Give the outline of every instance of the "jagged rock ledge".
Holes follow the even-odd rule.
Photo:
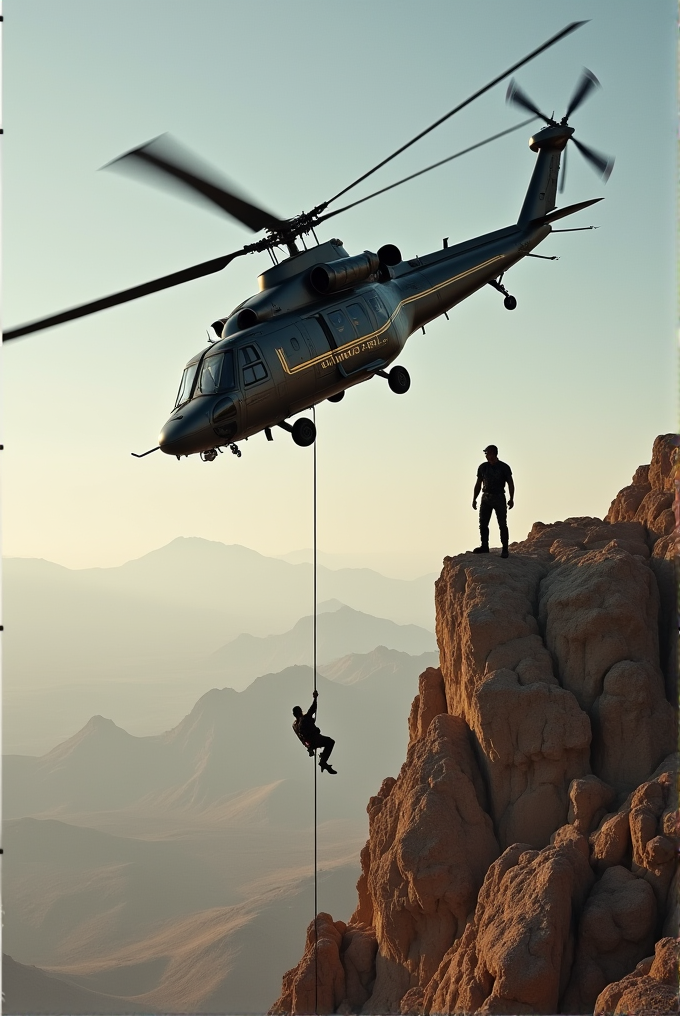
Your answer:
[[[409,718],[410,744],[399,777],[386,779],[368,805],[369,839],[362,852],[357,907],[348,924],[318,914],[316,962],[314,922],[309,927],[303,959],[283,977],[282,993],[270,1013],[361,1013],[656,1013],[677,1012],[678,842],[674,551],[677,528],[677,436],[668,434],[655,440],[651,460],[615,498],[605,519],[573,518],[551,524],[536,523],[525,541],[512,545],[510,559],[464,554],[446,560],[435,590],[440,669],[424,672]]]

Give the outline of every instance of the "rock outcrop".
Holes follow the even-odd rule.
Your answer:
[[[669,973],[677,928],[678,838],[675,671],[669,619],[674,618],[674,568],[677,438],[668,434],[655,440],[651,465],[637,468],[632,483],[617,495],[605,520],[587,517],[534,525],[526,540],[512,545],[510,558],[465,554],[446,559],[435,589],[440,668],[422,673],[410,716],[408,755],[397,778],[389,777],[369,803],[369,839],[362,853],[357,908],[347,924],[318,915],[317,983],[313,981],[314,927],[310,925],[304,959],[284,977],[283,992],[272,1013],[313,1013],[315,988],[319,1013],[519,1013],[668,1012],[678,982]]]

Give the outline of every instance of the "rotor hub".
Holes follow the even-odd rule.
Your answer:
[[[553,124],[541,130],[531,137],[529,141],[529,146],[532,151],[537,152],[543,148],[548,148],[560,151],[564,149],[568,141],[574,133],[574,129],[565,124]]]

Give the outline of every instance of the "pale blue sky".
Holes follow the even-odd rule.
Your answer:
[[[602,228],[549,238],[540,253],[561,255],[555,263],[527,259],[506,278],[520,305],[511,315],[489,288],[410,340],[401,359],[413,377],[409,395],[395,397],[378,378],[351,391],[342,403],[319,408],[320,545],[328,552],[391,556],[393,573],[413,574],[438,568],[442,557],[474,545],[477,522],[469,502],[482,447],[493,440],[516,473],[517,495],[510,536],[521,539],[534,521],[605,512],[612,497],[649,453],[655,434],[675,429],[675,7],[671,0],[552,0],[345,1],[311,0],[117,0],[4,0],[5,325],[10,326],[210,258],[252,241],[246,229],[168,194],[96,169],[127,149],[168,130],[284,217],[320,202],[573,19],[591,22],[519,73],[519,81],[540,106],[561,115],[584,64],[604,86],[572,119],[579,139],[617,158],[606,188],[571,148],[565,204],[604,194],[606,201],[567,223]],[[5,553],[49,558],[74,567],[120,563],[181,535],[196,535],[276,553],[310,545],[311,454],[281,435],[251,438],[240,461],[225,455],[212,464],[157,455],[138,462],[128,453],[152,447],[172,405],[183,365],[205,342],[205,328],[253,292],[267,256],[242,258],[222,274],[13,343],[4,349]],[[340,236],[351,253],[393,241],[410,257],[515,221],[533,165],[526,129],[334,220],[321,237]],[[503,83],[373,178],[377,187],[523,119],[505,105]]]

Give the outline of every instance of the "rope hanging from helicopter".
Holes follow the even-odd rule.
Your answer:
[[[313,689],[315,702],[317,689],[317,516],[317,440],[313,444]],[[317,777],[316,748],[313,755],[314,787],[314,965],[315,999],[314,1013],[318,1015],[318,836],[317,813]],[[313,422],[316,428],[316,420],[315,407],[312,407]]]

